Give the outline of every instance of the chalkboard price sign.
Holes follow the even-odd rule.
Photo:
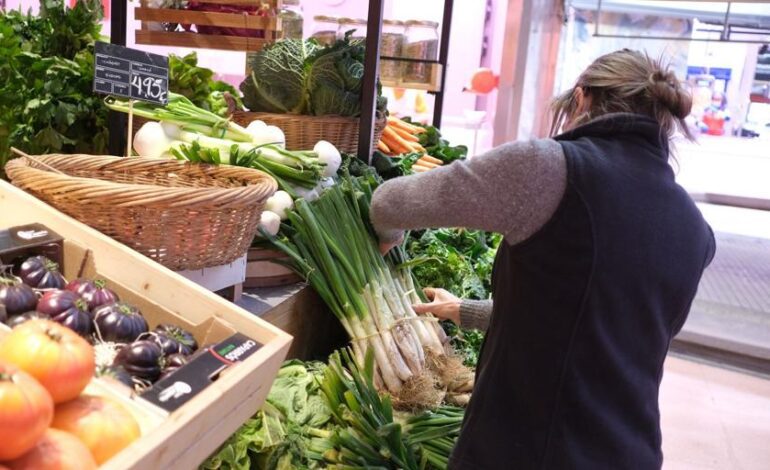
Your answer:
[[[102,42],[95,42],[95,72],[93,88],[95,92],[120,96],[132,99],[146,101],[161,104],[168,104],[168,58],[159,55]]]

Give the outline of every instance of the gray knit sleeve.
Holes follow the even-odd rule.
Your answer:
[[[382,242],[395,242],[404,230],[447,227],[462,227],[502,233],[507,243],[513,245],[531,236],[548,221],[556,210],[565,190],[567,177],[566,162],[561,146],[552,139],[539,140],[504,144],[482,155],[419,174],[392,179],[379,187],[373,196],[370,214],[372,222]]]
[[[460,310],[460,327],[468,329],[476,329],[486,331],[491,317],[493,304],[493,300],[471,300],[465,299],[461,301]]]

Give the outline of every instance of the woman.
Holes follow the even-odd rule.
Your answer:
[[[459,469],[657,469],[662,465],[658,391],[669,343],[684,323],[700,279],[715,250],[713,234],[687,193],[675,181],[669,162],[669,140],[677,129],[690,137],[684,121],[691,108],[691,99],[671,72],[641,52],[621,50],[599,58],[583,72],[573,89],[554,100],[553,130],[565,129],[554,138],[504,144],[479,157],[418,175],[392,180],[379,187],[373,198],[371,216],[384,250],[401,240],[404,230],[432,227],[466,227],[504,234],[493,271],[492,304],[462,302],[428,290],[434,301],[421,309],[461,323],[489,324],[476,375],[476,386],[450,466]]]

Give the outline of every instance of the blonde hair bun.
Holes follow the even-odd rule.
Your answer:
[[[690,113],[692,105],[692,99],[689,93],[684,90],[674,73],[669,71],[664,71],[659,69],[651,73],[648,78],[650,95],[657,100],[677,118],[682,119],[686,118]]]

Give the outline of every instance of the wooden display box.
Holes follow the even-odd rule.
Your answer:
[[[265,46],[281,36],[281,20],[277,16],[265,17],[240,13],[231,13],[162,8],[151,8],[147,6],[147,0],[141,0],[141,6],[135,9],[135,19],[142,21],[141,28],[135,32],[135,44],[174,46],[256,52]],[[261,37],[251,37],[216,34],[209,34],[202,32],[189,32],[182,29],[183,24],[198,26],[220,28],[236,28],[259,32]],[[281,8],[281,0],[206,0],[205,3],[225,5],[258,6],[267,3],[275,13]],[[179,25],[176,31],[167,31],[163,29],[162,23]]]
[[[190,330],[203,345],[226,338],[234,332],[239,332],[264,345],[252,355],[227,369],[211,384],[175,411],[168,413],[132,393],[128,388],[100,379],[94,379],[85,392],[107,395],[120,400],[135,414],[142,428],[142,437],[104,464],[103,468],[120,469],[194,468],[204,460],[262,405],[274,378],[289,349],[292,337],[277,328],[119,243],[62,213],[4,181],[0,181],[0,229],[36,222],[41,222],[64,238],[64,276],[72,279],[79,274],[102,277],[125,300],[140,308],[152,326],[162,322],[174,323]]]

